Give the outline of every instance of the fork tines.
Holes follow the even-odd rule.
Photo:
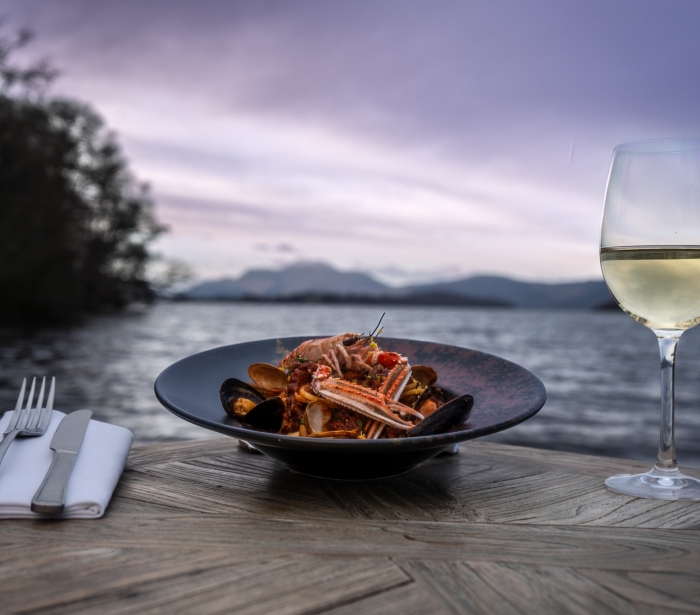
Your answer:
[[[52,378],[46,406],[43,405],[46,379],[45,376],[42,381],[36,405],[32,408],[36,383],[36,378],[32,378],[32,383],[26,403],[23,408],[27,380],[26,377],[23,381],[11,422],[8,427],[8,432],[18,428],[24,430],[31,431],[39,429],[45,430],[51,413],[54,399],[55,389],[55,377]]]

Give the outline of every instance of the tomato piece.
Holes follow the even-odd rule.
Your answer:
[[[400,354],[393,352],[386,352],[382,351],[377,354],[376,359],[377,363],[388,369],[392,369],[401,362],[402,358]]]

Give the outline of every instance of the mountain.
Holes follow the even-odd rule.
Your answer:
[[[298,263],[278,271],[258,269],[249,271],[237,279],[226,278],[214,281],[202,282],[183,294],[184,298],[193,299],[232,299],[244,297],[273,298],[315,292],[342,295],[379,295],[389,293],[393,290],[366,274],[355,272],[341,272],[327,265],[318,263]]]
[[[324,264],[300,264],[292,265],[278,271],[260,269],[250,271],[236,279],[229,278],[201,283],[180,295],[180,299],[207,300],[276,300],[285,299],[299,302],[348,303],[362,302],[413,305],[442,305],[465,306],[470,305],[542,308],[601,308],[611,305],[611,297],[603,280],[552,284],[524,282],[497,276],[477,276],[451,282],[412,286],[395,289],[382,284],[368,275],[356,272],[342,272]]]
[[[534,283],[518,281],[503,277],[493,276],[477,276],[451,282],[407,287],[401,291],[411,294],[417,292],[444,292],[472,298],[498,300],[511,304],[516,307],[547,308],[594,308],[603,307],[611,302],[611,296],[604,281],[591,281],[567,283]]]
[[[314,292],[295,294],[278,297],[262,297],[248,296],[239,298],[238,301],[251,302],[269,302],[362,305],[395,306],[442,306],[465,307],[513,307],[512,304],[503,301],[468,297],[446,292],[436,292],[403,294],[394,292],[380,295],[338,294],[318,292]]]

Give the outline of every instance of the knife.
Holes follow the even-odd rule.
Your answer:
[[[79,450],[91,417],[92,412],[88,410],[79,410],[65,416],[59,425],[53,437],[50,448],[55,451],[52,463],[42,483],[31,502],[31,511],[47,514],[62,514],[64,507],[66,488]]]

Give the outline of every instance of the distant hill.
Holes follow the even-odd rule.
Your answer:
[[[300,264],[290,265],[278,271],[260,269],[247,272],[240,277],[203,282],[181,294],[178,298],[193,300],[283,300],[299,302],[344,303],[380,303],[410,305],[501,306],[543,308],[598,308],[610,305],[611,297],[603,280],[552,284],[524,282],[496,276],[477,276],[451,282],[395,288],[388,287],[370,276],[359,272],[342,272],[324,264]]]
[[[390,288],[365,274],[356,272],[341,272],[327,265],[317,263],[305,264],[301,263],[292,265],[278,271],[260,269],[248,271],[236,280],[228,278],[214,281],[203,282],[182,294],[185,299],[233,299],[245,297],[272,298],[314,292],[344,295],[377,295],[391,292]]]
[[[506,302],[518,307],[549,308],[598,308],[610,303],[611,296],[603,280],[567,283],[529,283],[496,276],[476,276],[452,282],[408,287],[402,290],[407,293],[424,292],[445,292],[475,298],[498,300]]]
[[[468,297],[445,292],[401,294],[396,293],[379,295],[362,295],[354,294],[348,295],[314,292],[281,296],[276,298],[248,296],[237,299],[244,302],[277,302],[300,303],[349,304],[391,306],[442,306],[465,307],[514,307],[510,304],[503,301]]]

